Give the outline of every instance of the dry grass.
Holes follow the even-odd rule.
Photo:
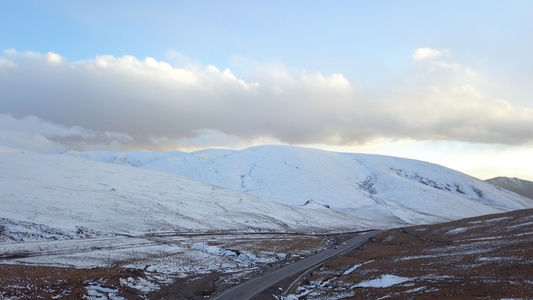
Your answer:
[[[306,277],[301,285],[303,289],[292,293],[301,294],[301,299],[498,299],[506,298],[533,299],[533,210],[524,210],[481,217],[434,225],[408,227],[391,230],[377,236],[362,248],[332,259]],[[219,283],[231,275],[214,273],[178,279],[172,284],[162,287],[159,291],[144,295],[120,283],[120,279],[145,277],[144,271],[118,267],[85,269],[40,266],[0,265],[0,299],[81,299],[88,293],[87,285],[94,284],[115,289],[119,295],[127,299],[160,299],[164,298],[187,299],[201,299],[207,295],[220,292],[230,286]],[[274,238],[232,239],[213,241],[208,243],[228,249],[250,252],[263,257],[269,253],[305,254],[329,246],[334,239],[338,243],[349,236],[312,237],[304,236],[281,236]],[[355,287],[360,283],[379,278],[384,275],[392,275],[404,278],[405,282],[383,287]],[[273,294],[279,294],[277,286],[257,299],[273,299]],[[346,274],[347,270],[358,264],[362,265]],[[286,281],[281,287],[286,287],[290,281]]]
[[[497,299],[506,298],[533,299],[533,214],[533,210],[523,210],[509,213],[467,219],[438,225],[409,227],[388,231],[376,237],[362,249],[331,260],[309,277],[306,293],[313,292],[302,299],[322,299],[326,297],[330,299],[376,299],[380,298],[393,299]],[[390,286],[380,287],[353,287],[360,283],[378,278],[386,274],[407,278],[405,282]],[[342,274],[357,264],[364,264],[348,274]],[[305,294],[301,288],[299,294]]]
[[[223,248],[237,250],[243,252],[248,252],[261,257],[275,257],[279,254],[285,254],[289,257],[293,255],[307,255],[330,246],[327,241],[327,237],[319,236],[300,236],[282,236],[257,239],[239,239],[211,242],[207,243],[210,245],[214,245]]]
[[[81,299],[88,294],[86,287],[91,284],[99,284],[100,286],[112,288],[120,288],[119,294],[127,299],[141,299],[134,290],[122,287],[119,282],[120,277],[126,279],[130,277],[136,278],[140,275],[140,271],[120,268],[105,268],[83,269],[41,266],[8,265],[3,264],[0,267],[0,299]]]
[[[235,283],[241,282],[255,273],[276,267],[276,263],[263,265],[255,271],[251,270],[247,272],[226,274],[222,273],[198,274],[191,273],[185,278],[175,278],[173,283],[167,283],[159,282],[160,290],[144,294],[121,283],[121,280],[144,278],[150,277],[152,281],[158,275],[153,272],[147,274],[145,270],[130,269],[123,266],[139,261],[158,259],[162,255],[169,255],[162,253],[152,253],[149,257],[145,255],[136,257],[126,260],[113,260],[112,267],[105,267],[88,269],[80,268],[33,265],[0,264],[0,299],[82,299],[89,294],[88,287],[96,284],[105,288],[113,289],[116,295],[129,299],[201,299],[215,291],[231,287]],[[331,237],[316,237],[301,235],[281,235],[279,236],[255,237],[239,236],[235,238],[222,239],[218,237],[206,242],[206,245],[213,245],[242,252],[249,252],[261,257],[272,257],[276,259],[283,259],[276,254],[287,254],[287,258],[310,254],[328,246]],[[192,264],[185,255],[180,253],[164,258],[178,261],[183,260],[183,264]]]

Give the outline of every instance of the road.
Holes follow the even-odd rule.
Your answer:
[[[296,262],[277,270],[239,285],[212,299],[215,300],[246,300],[250,299],[255,295],[286,278],[304,271],[316,266],[333,257],[341,254],[353,248],[361,246],[370,238],[384,231],[379,230],[374,230],[339,245],[337,249],[327,249],[314,255]]]

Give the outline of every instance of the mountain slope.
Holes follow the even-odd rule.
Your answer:
[[[30,237],[33,231],[40,235],[56,227],[56,233],[71,234],[84,228],[89,228],[91,232],[105,232],[134,233],[160,231],[217,230],[236,230],[243,231],[256,230],[301,231],[363,229],[369,226],[341,213],[321,206],[305,207],[293,207],[240,192],[227,190],[213,185],[180,177],[172,174],[98,162],[63,155],[20,153],[0,153],[0,229],[5,236],[11,229],[27,232]]]
[[[229,189],[248,193],[289,205],[300,206],[311,200],[340,212],[346,213],[370,221],[377,220],[390,226],[396,225],[428,223],[533,207],[532,201],[467,175],[441,166],[414,160],[375,155],[340,153],[289,146],[259,146],[238,151],[224,150],[207,150],[191,153],[173,152],[165,153],[119,152],[70,152],[66,154],[102,161],[137,166],[143,168],[167,172],[206,182]]]
[[[488,182],[500,187],[514,192],[518,194],[528,198],[533,199],[533,182],[517,178],[501,177],[497,177],[491,179],[485,180]]]

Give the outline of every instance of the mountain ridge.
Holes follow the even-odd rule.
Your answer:
[[[23,227],[30,230],[26,223],[40,224],[69,231],[76,231],[79,226],[107,233],[141,233],[159,231],[267,231],[312,232],[363,229],[379,225],[375,223],[367,224],[342,213],[323,207],[303,207],[297,208],[236,191],[227,190],[207,183],[189,179],[172,174],[87,160],[63,155],[27,153],[0,153],[0,191],[0,219],[12,220],[1,224],[10,224],[11,228]]]
[[[179,152],[160,153],[126,152],[68,152],[64,154],[96,160],[129,165],[170,173],[220,186],[228,189],[247,193],[292,206],[300,206],[310,200],[337,211],[370,221],[378,219],[390,225],[431,223],[532,207],[532,201],[473,177],[441,166],[417,160],[370,154],[341,153],[301,147],[266,145],[239,150],[220,150],[212,149],[189,153]]]
[[[533,182],[514,177],[506,177],[501,176],[493,178],[486,180],[486,181],[500,187],[514,192],[518,194],[528,198],[533,199]]]

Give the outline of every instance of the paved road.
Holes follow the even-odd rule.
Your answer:
[[[297,274],[318,265],[334,256],[338,255],[353,248],[361,245],[368,241],[368,239],[382,232],[383,231],[375,230],[376,231],[371,231],[348,241],[344,244],[340,245],[337,249],[327,249],[314,255],[257,278],[246,282],[237,286],[214,298],[214,300],[246,300],[250,299],[255,295],[266,289],[287,277]]]

